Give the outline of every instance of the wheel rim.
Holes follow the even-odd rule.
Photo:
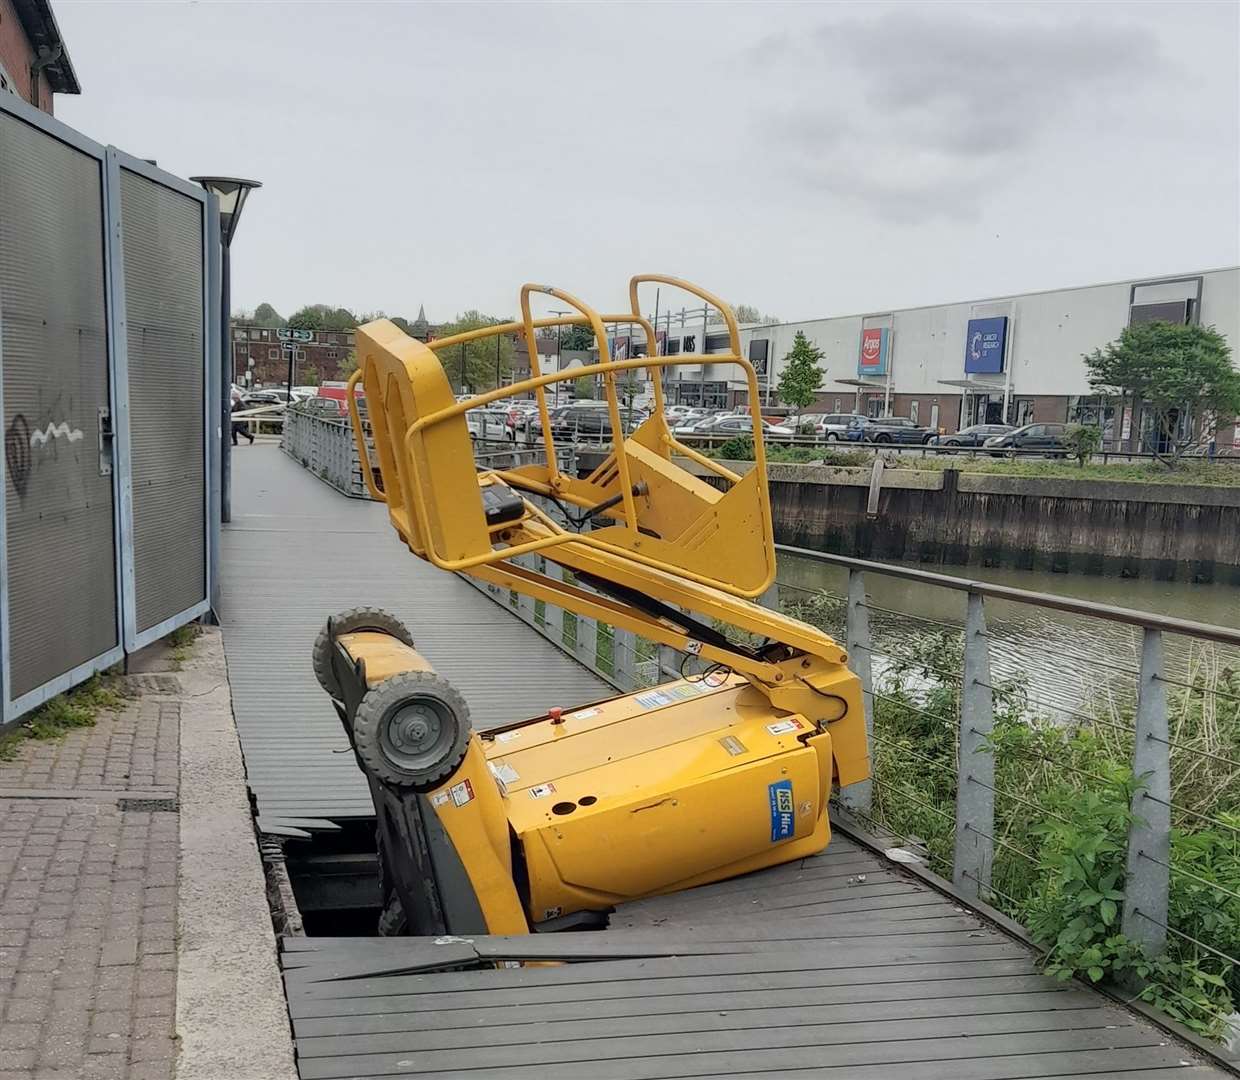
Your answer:
[[[444,703],[429,697],[407,698],[387,712],[380,727],[379,739],[382,752],[391,763],[403,770],[414,772],[434,768],[449,751],[454,741],[455,717]]]

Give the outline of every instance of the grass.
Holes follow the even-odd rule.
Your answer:
[[[917,470],[938,471],[954,468],[962,472],[1080,480],[1119,481],[1152,484],[1182,484],[1233,487],[1240,486],[1240,466],[1222,463],[1211,465],[1198,462],[1181,462],[1174,470],[1156,462],[1133,464],[1088,464],[1082,467],[1071,461],[1039,459],[1014,460],[977,455],[959,455],[948,457],[900,457],[897,467]]]
[[[75,689],[51,699],[26,717],[19,725],[0,736],[0,760],[10,761],[15,758],[21,745],[31,739],[43,741],[59,739],[72,730],[94,726],[100,712],[114,712],[124,704],[125,696],[115,678],[104,675],[96,675]]]
[[[1039,458],[1012,459],[981,454],[925,455],[900,454],[889,457],[891,467],[920,471],[941,471],[955,469],[963,472],[1037,478],[1115,481],[1151,484],[1182,484],[1240,488],[1240,463],[1221,462],[1210,464],[1197,460],[1181,461],[1174,469],[1153,461],[1136,464],[1088,464],[1082,467],[1074,461]],[[869,448],[789,447],[769,440],[766,445],[768,461],[774,463],[819,463],[835,466],[869,467],[875,457]],[[746,437],[729,440],[707,454],[722,459],[753,460],[752,441]]]
[[[193,641],[201,634],[201,627],[196,623],[189,623],[174,630],[163,638],[164,643],[171,648],[171,656],[175,667],[178,671],[181,665],[191,654]]]

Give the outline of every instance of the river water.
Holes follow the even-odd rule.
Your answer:
[[[1024,677],[1030,697],[1065,715],[1101,693],[1125,697],[1133,689],[1141,651],[1141,630],[1132,626],[989,598],[985,604],[994,678]],[[1031,571],[970,567],[966,573],[971,578],[1037,592],[1050,593],[1232,628],[1240,628],[1240,588],[1225,585],[1081,576]],[[957,633],[964,620],[966,596],[960,592],[870,573],[866,583],[878,671],[909,650],[912,639],[939,633]],[[844,569],[780,551],[778,575],[782,604],[811,595],[804,590],[824,590],[839,597],[847,594],[847,575]],[[1169,678],[1185,679],[1240,668],[1240,650],[1203,644],[1168,635],[1164,643]],[[843,639],[842,609],[828,612],[823,628]],[[953,573],[952,569],[935,567],[935,572]]]

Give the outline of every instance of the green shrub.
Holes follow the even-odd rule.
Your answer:
[[[1065,437],[1065,443],[1072,454],[1077,458],[1078,464],[1082,468],[1099,449],[1102,441],[1102,432],[1097,426],[1087,425],[1072,425],[1067,431]]]

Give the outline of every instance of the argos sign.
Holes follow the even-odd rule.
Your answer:
[[[869,328],[862,330],[858,366],[858,375],[886,375],[888,371],[890,331],[888,328]]]
[[[1006,336],[1008,321],[1007,317],[970,319],[967,325],[964,369],[966,373],[998,374],[1004,371]]]

